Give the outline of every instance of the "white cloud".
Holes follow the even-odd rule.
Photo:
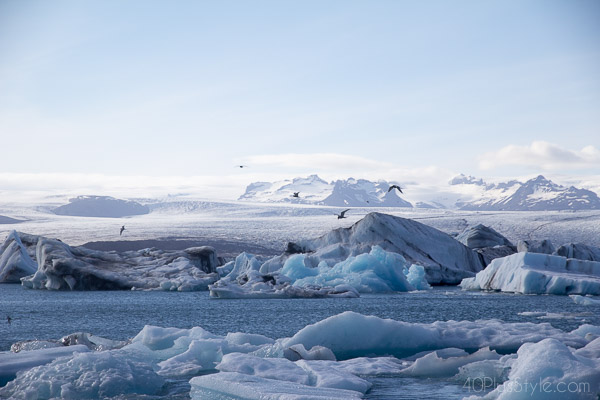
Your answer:
[[[245,158],[244,162],[253,165],[268,166],[290,168],[309,168],[318,171],[328,171],[349,170],[354,171],[367,169],[367,170],[387,168],[392,168],[393,164],[372,160],[358,156],[334,153],[315,153],[309,154],[289,153],[287,154],[259,155],[250,156]]]
[[[506,165],[529,167],[548,171],[559,170],[571,170],[587,168],[600,167],[600,151],[593,146],[587,146],[579,151],[567,149],[559,146],[555,144],[543,141],[534,141],[528,146],[508,145],[496,151],[485,153],[479,157],[479,167],[483,169],[491,169]]]
[[[47,201],[53,199],[60,202],[67,198],[79,195],[108,195],[123,198],[135,198],[143,197],[158,198],[172,194],[185,195],[195,198],[235,199],[242,193],[248,183],[248,177],[243,175],[215,176],[124,176],[97,174],[69,173],[0,173],[0,197],[3,203],[15,201]]]

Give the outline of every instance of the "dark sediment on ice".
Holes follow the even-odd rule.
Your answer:
[[[281,253],[281,249],[270,248],[258,245],[248,242],[224,239],[181,238],[160,238],[156,239],[134,240],[108,241],[99,241],[89,242],[82,245],[84,247],[95,250],[108,251],[117,251],[119,252],[137,250],[154,247],[163,250],[183,250],[190,247],[207,246],[211,246],[215,248],[219,257],[233,258],[243,252],[247,252],[256,255],[273,256]]]

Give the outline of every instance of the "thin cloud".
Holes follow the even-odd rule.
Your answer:
[[[479,168],[487,170],[507,165],[529,167],[550,171],[557,170],[571,170],[594,167],[600,167],[600,151],[593,146],[587,146],[581,150],[577,151],[563,148],[555,144],[543,141],[534,141],[528,146],[508,145],[494,152],[488,152],[479,157]]]
[[[334,153],[311,153],[307,154],[293,153],[286,154],[260,155],[245,157],[244,162],[251,165],[260,166],[266,166],[290,168],[309,168],[315,170],[327,171],[338,170],[370,170],[377,169],[392,168],[394,164],[372,160],[358,156]]]

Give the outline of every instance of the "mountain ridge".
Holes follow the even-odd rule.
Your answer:
[[[458,197],[449,207],[437,201],[435,197],[412,202],[406,199],[404,194],[395,189],[389,189],[395,183],[383,180],[374,181],[351,178],[327,182],[316,175],[275,182],[255,182],[247,186],[245,193],[240,196],[238,200],[243,200],[272,203],[289,203],[357,207],[408,207],[441,209],[446,208],[468,211],[550,211],[573,210],[593,210],[600,209],[600,198],[592,191],[571,186],[567,187],[555,183],[541,175],[524,182],[514,180],[498,183],[487,183],[483,179],[460,174],[448,181],[448,189],[469,194]]]

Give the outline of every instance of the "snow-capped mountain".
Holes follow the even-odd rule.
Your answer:
[[[276,182],[261,182],[251,183],[239,200],[246,200],[262,202],[282,202],[304,204],[314,204],[334,206],[369,207],[412,207],[411,203],[402,199],[397,189],[389,190],[392,183],[385,181],[374,182],[367,180],[350,178],[346,180],[333,181],[329,183],[323,180],[316,175],[312,175],[306,178],[297,178]]]
[[[545,211],[568,210],[591,210],[600,209],[600,199],[597,194],[589,190],[577,188],[573,186],[565,187],[550,181],[541,175],[524,183],[516,180],[499,183],[487,183],[483,179],[461,174],[450,180],[447,186],[418,197],[408,187],[406,192],[414,197],[407,198],[397,190],[389,190],[393,182],[349,178],[328,183],[316,175],[277,182],[259,182],[248,185],[246,192],[238,199],[261,202],[277,202],[325,205],[343,207],[409,207],[424,208],[444,208],[464,210],[497,211]]]
[[[331,194],[331,184],[323,180],[316,175],[311,175],[305,178],[295,178],[292,180],[286,180],[274,182],[256,182],[248,185],[244,194],[238,200],[248,200],[262,202],[286,202],[304,204],[317,204],[324,200],[327,196]],[[294,197],[294,193],[298,193],[298,197]]]
[[[137,202],[129,200],[118,199],[108,196],[97,196],[85,195],[70,199],[68,204],[60,206],[52,210],[57,215],[77,216],[90,217],[101,217],[118,218],[126,216],[148,214],[150,211],[148,207]]]
[[[464,210],[509,211],[546,211],[569,210],[583,210],[600,209],[600,199],[596,193],[585,189],[580,189],[573,187],[565,187],[554,183],[541,175],[524,183],[516,181],[489,185],[482,181],[468,179],[453,179],[449,184],[460,185],[477,185],[483,189],[478,199],[465,202],[461,201],[456,203],[458,208]]]

